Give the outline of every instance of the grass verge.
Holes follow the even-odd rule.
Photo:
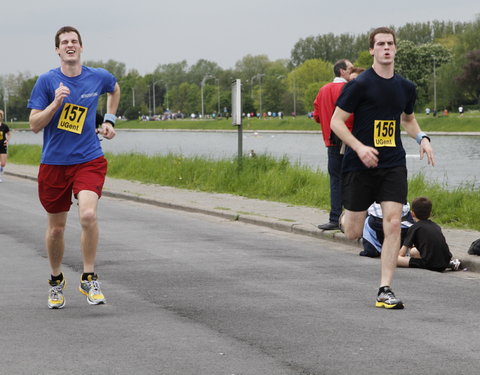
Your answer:
[[[287,158],[275,159],[267,155],[259,155],[254,158],[244,158],[240,169],[236,158],[219,160],[215,160],[196,157],[185,157],[181,155],[151,156],[133,154],[106,154],[109,161],[109,177],[132,180],[141,182],[209,192],[228,193],[253,198],[306,206],[329,210],[329,182],[328,175],[321,171],[297,164],[292,164]],[[422,174],[418,174],[409,179],[409,201],[418,196],[428,196],[433,202],[433,220],[441,225],[453,228],[480,230],[480,222],[478,218],[480,211],[480,190],[467,184],[450,191],[440,183],[427,182]],[[14,163],[36,165],[40,162],[41,147],[32,145],[11,145],[9,149],[9,160]]]

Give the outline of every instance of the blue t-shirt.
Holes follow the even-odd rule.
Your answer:
[[[413,83],[396,74],[390,79],[379,77],[371,67],[361,74],[354,80],[345,85],[336,105],[345,111],[354,114],[354,121],[352,133],[359,141],[368,146],[375,147],[379,152],[379,159],[378,168],[391,168],[401,166],[406,166],[405,152],[401,139],[400,119],[402,113],[413,114],[416,97],[416,89]],[[347,148],[343,161],[343,173],[367,169],[352,149]]]
[[[116,80],[114,76],[104,69],[100,68],[93,68],[82,66],[82,71],[80,75],[73,77],[65,76],[59,68],[53,69],[39,77],[34,87],[27,108],[43,110],[55,99],[55,91],[61,83],[70,89],[70,95],[64,99],[63,104],[57,111],[48,125],[43,129],[44,137],[41,163],[55,165],[73,165],[88,162],[103,155],[99,140],[96,134],[96,113],[99,96],[105,93],[114,91]]]

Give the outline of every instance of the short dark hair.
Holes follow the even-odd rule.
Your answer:
[[[59,48],[60,42],[60,35],[66,33],[71,32],[75,32],[77,35],[80,46],[83,46],[81,36],[78,30],[75,28],[71,26],[63,26],[65,27],[61,27],[57,32],[55,36],[55,47],[58,48]]]
[[[396,46],[396,36],[394,30],[391,29],[387,27],[381,27],[377,28],[370,33],[369,40],[369,48],[372,49],[374,48],[375,42],[375,36],[378,34],[391,34],[393,37],[394,43]]]
[[[342,76],[340,70],[347,70],[347,66],[346,62],[350,60],[346,59],[342,59],[340,60],[339,60],[335,63],[333,68],[335,76],[338,77]]]
[[[411,208],[416,217],[420,220],[425,220],[429,218],[431,214],[432,208],[432,202],[426,197],[416,197],[412,202],[412,208]]]

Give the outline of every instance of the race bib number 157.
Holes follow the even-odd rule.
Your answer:
[[[58,128],[75,133],[80,134],[82,133],[83,128],[87,114],[89,108],[76,105],[70,103],[66,103],[62,111],[58,125]]]
[[[374,147],[396,147],[395,140],[395,136],[396,120],[374,120]]]

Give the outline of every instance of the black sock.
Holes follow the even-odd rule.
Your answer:
[[[378,295],[382,294],[380,293],[387,291],[385,290],[390,290],[390,286],[383,286],[379,288]]]
[[[55,282],[58,281],[60,284],[63,281],[64,277],[63,278],[63,274],[62,272],[57,276],[55,276],[51,275],[51,280]]]
[[[95,275],[92,271],[91,273],[83,273],[82,276],[82,280],[88,280],[88,276],[92,276],[92,280]]]

